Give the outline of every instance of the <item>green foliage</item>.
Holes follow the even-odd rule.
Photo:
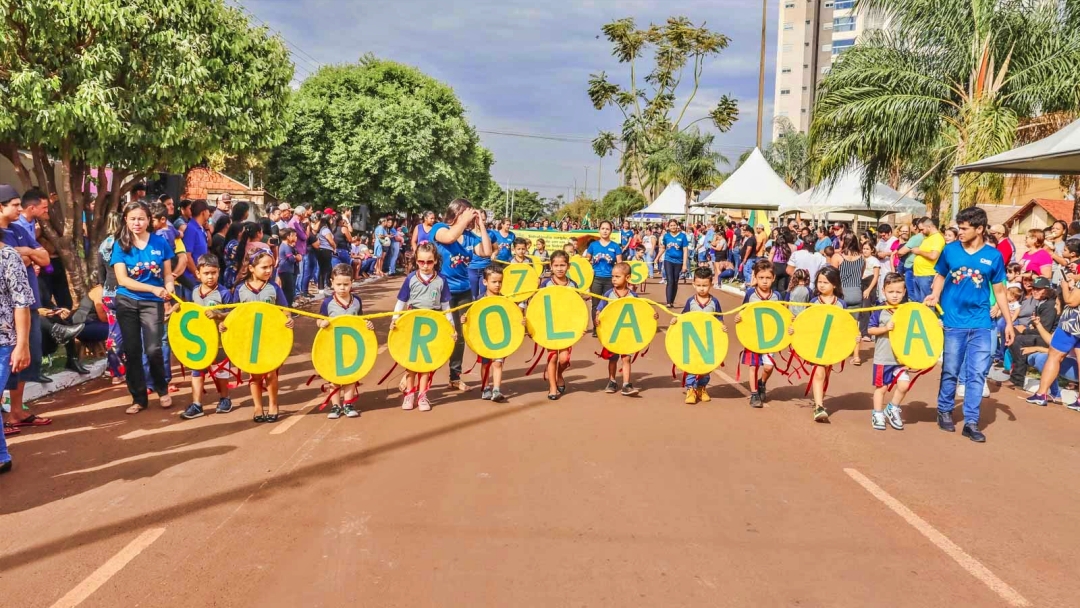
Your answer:
[[[621,186],[608,192],[600,203],[596,214],[600,218],[625,218],[643,209],[648,206],[648,201],[641,192],[628,186]]]
[[[489,172],[494,157],[481,145],[475,130],[466,120],[465,109],[451,88],[409,66],[368,56],[358,64],[324,67],[304,82],[290,104],[292,123],[286,142],[274,153],[270,165],[271,190],[289,199],[324,206],[370,204],[376,213],[441,209],[454,198],[463,197],[484,202],[494,187]]]
[[[677,133],[668,146],[650,155],[646,162],[650,171],[661,176],[667,181],[676,181],[686,190],[686,221],[689,222],[689,211],[694,191],[699,191],[720,183],[722,177],[717,167],[718,163],[728,163],[727,159],[711,149],[714,138],[712,134],[700,132],[695,128],[691,130]]]
[[[565,218],[575,221],[582,221],[587,215],[594,222],[604,218],[599,215],[598,203],[593,199],[583,195],[578,195],[578,197],[573,201],[564,205],[556,210],[552,219],[561,220]]]
[[[495,187],[482,207],[490,212],[490,217],[497,218],[508,217],[511,210],[515,221],[519,220],[532,221],[545,219],[559,205],[548,199],[540,197],[539,193],[525,189],[512,190],[508,199],[506,190]]]
[[[779,116],[776,121],[778,128],[778,137],[766,147],[762,153],[773,169],[788,185],[800,193],[810,187],[810,167],[809,140],[806,134],[796,130],[788,118]]]
[[[946,193],[952,168],[1011,149],[1020,126],[1036,126],[1055,112],[1080,112],[1080,0],[1063,0],[1051,2],[968,0],[862,0],[860,10],[876,11],[891,23],[890,30],[865,32],[859,44],[844,52],[820,84],[809,138],[818,162],[815,178],[833,179],[854,166],[864,167],[865,186],[877,181],[895,182],[913,174],[921,183],[928,200],[941,200]],[[987,175],[963,179],[962,205],[972,204],[982,196],[1000,197],[1001,177]]]
[[[670,17],[664,25],[651,25],[645,29],[637,29],[633,18],[619,19],[602,27],[603,34],[613,47],[612,55],[629,67],[628,87],[610,82],[605,72],[590,75],[588,93],[593,106],[598,110],[613,106],[619,109],[624,119],[621,133],[601,132],[593,142],[593,152],[602,157],[616,151],[621,153],[619,170],[627,180],[633,179],[647,187],[650,192],[660,185],[661,177],[647,163],[648,157],[667,147],[674,136],[697,122],[708,119],[721,132],[727,132],[738,117],[737,101],[726,95],[720,97],[707,115],[681,126],[685,113],[694,101],[700,85],[705,62],[718,56],[730,41],[725,35],[708,30],[704,25],[696,26],[685,17]],[[638,64],[651,50],[653,54],[653,68],[644,78],[644,83],[638,82]],[[675,101],[679,95],[686,95],[686,101],[675,114]],[[692,82],[679,91],[685,75]]]

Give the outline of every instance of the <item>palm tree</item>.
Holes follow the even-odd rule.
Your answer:
[[[778,128],[778,137],[766,147],[762,153],[773,169],[790,187],[800,192],[806,190],[810,184],[809,144],[807,134],[797,131],[788,118],[779,116],[776,121]]]
[[[667,146],[651,154],[646,161],[646,171],[663,177],[668,181],[678,181],[686,191],[685,221],[688,222],[693,193],[717,184],[722,178],[717,166],[728,161],[723,155],[711,149],[715,137],[711,134],[701,132],[696,128],[674,134]]]
[[[1034,128],[1055,112],[1076,112],[1080,104],[1080,0],[859,0],[860,18],[882,19],[889,29],[869,31],[837,60],[819,86],[810,133],[811,148],[818,159],[814,178],[833,179],[857,165],[864,169],[864,187],[879,181],[898,181],[902,176],[919,175],[928,199],[940,201],[944,192],[927,192],[927,188],[947,189],[952,168],[1010,149],[1023,129]],[[962,185],[962,203],[972,205],[981,192],[1000,198],[1002,177],[986,175]]]

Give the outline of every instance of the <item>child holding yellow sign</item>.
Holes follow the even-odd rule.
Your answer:
[[[750,383],[750,407],[761,408],[766,400],[766,384],[775,369],[775,360],[770,354],[760,354],[744,349],[740,363],[753,368]],[[754,287],[746,292],[743,305],[758,302],[780,302],[784,299],[780,293],[772,289],[775,278],[775,273],[772,262],[767,259],[758,259],[753,264],[751,270],[754,283]],[[741,314],[736,314],[735,322],[739,323],[742,319]]]
[[[504,402],[506,398],[501,391],[501,384],[503,371],[504,359],[500,358],[492,359],[480,358],[482,379],[481,400],[488,400],[498,403]],[[486,292],[482,298],[501,296],[503,277],[504,273],[498,265],[489,267],[484,270],[483,279]],[[467,321],[467,313],[461,316],[463,326]],[[526,303],[522,302],[518,305],[523,309]]]
[[[622,386],[621,393],[624,397],[637,395],[639,391],[633,385],[631,381],[631,365],[632,355],[627,354],[621,355],[610,352],[607,348],[603,348],[599,356],[608,361],[608,383],[604,392],[611,394],[619,391],[616,376],[621,361],[622,367]],[[594,321],[596,330],[600,331],[600,315],[610,301],[628,297],[634,298],[638,297],[630,290],[628,279],[630,272],[629,264],[625,262],[618,262],[612,267],[611,274],[612,289],[607,292],[597,306],[596,317]],[[654,312],[654,318],[658,318],[658,314]]]
[[[208,307],[231,303],[232,295],[219,282],[220,269],[218,258],[212,254],[206,254],[197,259],[197,276],[201,284],[196,286],[192,292],[191,301],[200,306]],[[204,415],[201,402],[204,395],[205,381],[204,374],[210,373],[212,366],[204,370],[192,370],[192,402],[180,416],[184,419],[194,419]],[[215,413],[229,413],[232,409],[229,388],[230,372],[220,369],[224,358],[220,354],[214,362],[220,368],[211,375],[219,396],[219,402]],[[205,317],[219,323],[227,314],[225,310],[205,310]]]
[[[846,310],[846,305],[844,301],[839,295],[842,291],[841,280],[839,270],[832,266],[824,266],[818,271],[815,287],[815,296],[810,303],[837,306]],[[831,374],[832,366],[814,365],[811,382],[813,394],[813,417],[815,422],[827,422],[829,417],[828,413],[823,405],[825,387]]]
[[[872,427],[877,430],[886,430],[886,422],[897,430],[903,430],[900,405],[906,396],[911,384],[911,379],[905,367],[899,363],[890,343],[890,333],[894,328],[892,310],[874,310],[869,319],[868,334],[876,339],[873,360],[873,381],[875,389],[873,400]],[[891,306],[898,306],[906,296],[905,277],[895,272],[886,275],[882,283],[886,303]],[[893,396],[887,405],[883,405],[885,394],[895,385]]]
[[[276,266],[274,256],[267,249],[256,249],[248,261],[248,278],[234,289],[233,302],[237,303],[254,302],[264,302],[287,308],[285,295],[279,286],[270,281]],[[257,423],[273,423],[279,420],[278,388],[278,370],[262,374],[253,374],[249,383],[253,406],[256,413],[252,420]],[[267,393],[268,405],[268,413],[264,414],[262,400],[264,389]],[[282,312],[287,318],[285,326],[291,329],[294,322],[290,314]]]
[[[567,391],[563,374],[569,366],[572,348],[568,348],[564,350],[552,351],[548,353],[546,374],[549,384],[548,400],[556,400]],[[551,276],[541,282],[541,288],[552,286],[568,287],[575,290],[579,289],[578,285],[567,276],[570,256],[566,251],[556,251],[551,254],[550,261]]]
[[[682,311],[683,314],[698,311],[719,315],[722,311],[719,301],[711,295],[713,276],[712,270],[706,266],[700,266],[693,272],[693,286],[696,294],[688,299]],[[710,380],[710,373],[696,375],[687,373],[685,381],[686,395],[685,403],[690,404],[710,402],[711,398],[707,391],[707,386]],[[670,323],[674,326],[678,321],[678,317],[673,317]]]
[[[446,279],[435,270],[440,264],[439,255],[435,245],[427,241],[417,246],[416,258],[417,270],[407,276],[400,289],[394,311],[398,313],[411,309],[444,310],[448,321],[453,325],[453,316],[450,312],[451,292]],[[431,407],[427,394],[432,382],[432,374],[419,374],[407,370],[402,410],[413,410],[418,404],[420,411],[430,411]],[[390,329],[394,329],[400,315],[393,317]]]
[[[348,315],[363,316],[363,309],[361,299],[351,293],[353,278],[352,268],[350,264],[341,263],[333,267],[331,274],[331,295],[324,299],[320,309],[320,314],[330,318]],[[339,388],[331,397],[331,409],[328,419],[338,419],[343,415],[349,418],[359,417],[360,413],[356,405],[358,398],[355,382]],[[329,319],[319,319],[315,322],[319,328],[329,327],[330,323]],[[368,330],[374,330],[373,325],[369,319],[366,323]]]

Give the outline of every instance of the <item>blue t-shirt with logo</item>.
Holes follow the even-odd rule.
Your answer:
[[[441,229],[449,229],[449,224],[439,222],[435,224],[431,230],[432,240],[437,246],[441,260],[441,273],[445,278],[449,287],[451,294],[469,292],[470,288],[468,272],[469,265],[475,256],[475,247],[482,242],[482,238],[472,231],[467,230],[463,233],[462,238],[448,245],[439,242],[435,237]]]
[[[477,270],[482,270],[488,267],[493,263],[489,256],[480,256],[474,254],[471,261],[468,265],[468,269]],[[489,239],[494,246],[497,231],[492,230],[488,230]],[[428,239],[434,242],[434,226],[431,231],[428,232]]]
[[[612,268],[622,251],[617,243],[611,241],[605,246],[598,240],[591,242],[585,253],[590,256],[594,271],[594,276],[601,278],[610,278],[612,274]]]
[[[140,283],[156,287],[164,287],[164,262],[175,257],[172,245],[163,238],[155,234],[151,234],[147,244],[142,250],[133,244],[130,251],[124,252],[119,241],[114,242],[111,258],[111,264],[123,263],[126,267],[128,277]],[[150,301],[163,301],[152,293],[139,291],[132,291],[120,285],[117,289],[117,295],[137,300]]]
[[[1006,281],[1005,266],[1001,255],[996,248],[988,244],[973,253],[967,252],[959,240],[946,245],[936,263],[935,271],[946,279],[939,303],[944,312],[943,323],[946,328],[971,329],[989,329],[993,327],[993,321],[990,316],[992,285]]]
[[[665,251],[664,258],[666,262],[681,264],[683,263],[685,249],[688,245],[688,240],[686,234],[681,232],[674,236],[669,232],[665,232],[662,238],[662,246]]]
[[[629,244],[633,236],[633,230],[620,230],[621,246],[624,252],[628,252]]]
[[[23,222],[16,220],[10,224],[8,228],[4,230],[4,243],[12,247],[24,247],[32,249],[37,249],[41,247],[34,235],[34,230],[27,231]],[[32,306],[36,308],[40,305],[41,301],[38,278],[31,265],[27,265],[26,268],[27,277],[34,299]]]
[[[502,236],[500,232],[492,230],[489,234],[494,249],[496,253],[496,260],[503,262],[510,262],[512,255],[512,246],[515,239],[515,234],[510,231],[507,237]]]

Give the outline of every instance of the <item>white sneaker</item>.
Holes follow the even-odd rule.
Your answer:
[[[419,411],[431,411],[432,407],[427,397],[426,393],[421,393],[418,400],[419,406]]]
[[[336,419],[340,418],[342,414],[342,410],[341,406],[337,405],[333,405],[327,419]]]
[[[901,407],[889,403],[884,410],[884,414],[889,424],[896,430],[903,430],[903,422],[901,416]]]
[[[883,431],[886,430],[886,415],[882,412],[876,411],[872,411],[872,426],[875,430],[879,430]]]
[[[406,394],[403,400],[402,407],[403,410],[411,410],[415,408],[415,403],[416,393],[410,393]]]

